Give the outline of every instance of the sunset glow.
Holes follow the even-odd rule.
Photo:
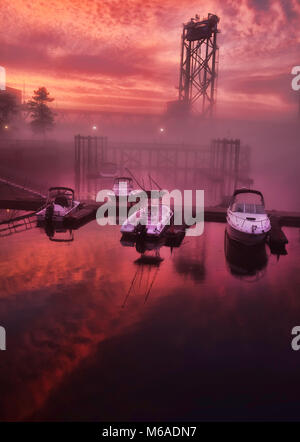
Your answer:
[[[44,0],[2,0],[1,5],[1,26],[3,30],[1,46],[1,65],[6,67],[8,85],[20,89],[25,88],[27,99],[38,86],[46,86],[55,98],[55,107],[60,108],[90,109],[129,112],[157,113],[164,110],[166,102],[177,98],[181,25],[197,13],[202,17],[210,11],[221,17],[219,41],[220,50],[218,94],[219,111],[234,115],[270,112],[281,113],[292,112],[297,98],[290,87],[292,66],[299,64],[300,34],[298,25],[300,17],[300,4],[295,0],[290,2],[245,0],[239,2],[214,0],[209,1],[139,0],[112,1]]]

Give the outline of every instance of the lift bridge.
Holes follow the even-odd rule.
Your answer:
[[[97,137],[76,135],[75,140],[75,189],[78,196],[84,199],[94,199],[97,192],[101,189],[99,180],[106,177],[123,176],[127,168],[143,175],[151,174],[153,176],[168,178],[172,185],[180,189],[183,184],[186,189],[201,185],[222,197],[230,194],[237,185],[250,185],[252,181],[249,177],[250,159],[250,149],[241,145],[240,140],[235,139],[217,139],[212,141],[210,145],[184,144],[150,143],[121,143],[111,142],[105,137]]]
[[[178,100],[168,103],[168,114],[181,116],[188,115],[193,111],[202,117],[213,117],[215,112],[217,87],[218,61],[219,49],[217,44],[218,24],[220,20],[218,16],[209,13],[207,18],[202,19],[197,15],[188,22],[183,25],[181,41],[180,73],[179,76],[179,93]]]

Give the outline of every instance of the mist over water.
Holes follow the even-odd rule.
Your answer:
[[[7,330],[7,355],[0,367],[0,379],[5,380],[1,388],[0,415],[1,420],[171,420],[298,419],[298,360],[290,348],[290,330],[298,323],[299,301],[298,293],[300,245],[298,228],[283,228],[289,240],[286,256],[275,256],[265,244],[250,251],[233,244],[225,234],[225,224],[205,223],[204,234],[199,237],[184,237],[178,244],[122,241],[119,226],[100,227],[95,220],[77,230],[59,229],[51,233],[34,226],[27,231],[0,239],[0,305],[1,323]],[[180,125],[171,122],[104,127],[96,136],[107,135],[109,142],[152,143],[163,149],[163,144],[179,144],[182,151],[190,144],[208,147],[214,138],[239,138],[242,145],[252,148],[249,177],[253,179],[252,187],[263,192],[268,209],[300,211],[299,190],[299,124],[215,120],[211,122],[188,122]],[[72,133],[54,130],[50,138],[42,141],[28,138],[22,141],[1,140],[0,171],[14,179],[46,192],[48,186],[75,186],[73,134],[95,135],[83,125],[72,128]],[[223,196],[221,183],[216,186],[203,175],[160,169],[147,170],[147,166],[142,170],[134,166],[131,171],[139,182],[149,187],[149,173],[161,187],[169,190],[205,189],[205,205],[219,205]],[[114,178],[89,180],[94,193],[104,188],[111,189]],[[143,255],[155,256],[150,264]],[[68,240],[63,243],[53,242],[58,238]],[[158,132],[164,126],[163,136]]]
[[[265,197],[267,208],[271,209],[295,211],[300,210],[300,201],[298,189],[299,181],[298,177],[300,138],[300,127],[299,122],[225,120],[203,121],[195,119],[189,120],[177,120],[167,119],[158,116],[153,120],[142,119],[138,121],[107,120],[97,121],[97,132],[93,131],[86,122],[66,125],[58,124],[44,142],[32,137],[28,132],[24,134],[24,142],[20,141],[16,142],[12,139],[1,140],[0,169],[25,180],[30,180],[46,187],[52,185],[65,185],[74,186],[74,135],[79,134],[87,136],[107,136],[108,142],[129,143],[136,143],[173,144],[180,145],[182,150],[189,144],[193,144],[201,146],[209,146],[213,138],[241,139],[241,146],[249,146],[251,150],[251,156],[249,177],[253,179],[252,187],[261,190]],[[176,183],[169,171],[152,171],[151,173],[160,186],[171,190],[175,188],[183,189],[185,185],[178,177]],[[203,188],[208,194],[209,186],[203,177],[199,176],[189,187],[194,188]],[[149,170],[135,168],[133,172],[137,178],[147,183]],[[99,185],[107,185],[111,188],[111,180],[105,181]],[[161,128],[165,129],[163,133],[159,132]]]

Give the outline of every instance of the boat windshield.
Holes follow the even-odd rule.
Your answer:
[[[232,207],[232,211],[234,212],[247,213],[265,214],[265,209],[263,205],[252,204],[242,203],[234,203]]]
[[[159,205],[155,205],[151,207],[148,207],[147,209],[148,223],[155,223],[160,222],[168,215],[169,211],[169,210],[167,206]]]
[[[262,198],[258,195],[250,193],[245,193],[241,194],[237,194],[232,204],[231,210],[234,212],[245,213],[259,214],[263,214],[265,213],[265,209]]]
[[[63,207],[71,207],[73,202],[73,194],[71,191],[62,189],[54,189],[49,192],[49,195],[48,200]]]

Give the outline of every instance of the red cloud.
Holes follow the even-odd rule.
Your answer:
[[[151,89],[156,97],[161,96],[160,109],[164,109],[166,100],[176,99],[177,92],[174,87],[178,80],[181,23],[198,13],[203,16],[212,11],[221,17],[219,41],[220,47],[220,89],[225,91],[226,99],[235,104],[238,115],[238,95],[241,91],[253,98],[256,94],[277,96],[275,112],[283,111],[280,104],[290,100],[288,80],[291,66],[299,64],[298,55],[300,51],[300,32],[299,28],[300,6],[296,0],[283,1],[279,0],[270,1],[244,0],[238,2],[215,0],[208,2],[167,0],[163,2],[156,0],[94,0],[36,1],[33,8],[30,0],[3,0],[1,6],[0,26],[7,31],[1,45],[1,64],[6,67],[8,80],[12,86],[21,88],[24,79],[30,90],[42,84],[48,87],[61,105],[86,106],[97,104],[97,93],[93,94],[93,100],[87,99],[84,90],[90,88],[99,91],[98,106],[105,101],[103,94],[111,94],[114,104],[119,96],[122,107],[125,95],[128,103],[139,107],[141,111],[152,106],[157,109],[159,103],[147,102]],[[240,80],[234,85],[237,71]],[[267,78],[276,78],[276,81],[263,81]],[[218,100],[222,100],[221,92]]]

